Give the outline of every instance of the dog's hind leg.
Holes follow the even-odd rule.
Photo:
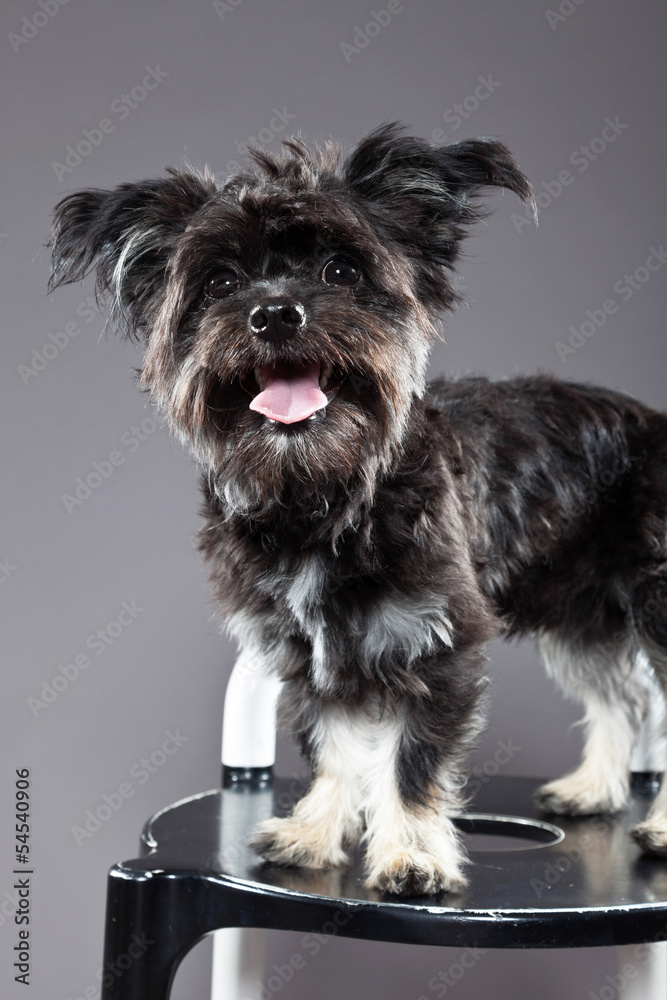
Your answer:
[[[667,699],[667,576],[644,584],[639,590],[635,600],[635,615],[640,641],[654,672],[663,694]],[[648,853],[667,855],[667,780],[663,777],[662,786],[650,810],[646,820],[635,827],[633,834],[638,844]],[[667,717],[663,722],[663,735],[667,738]],[[663,739],[663,753],[665,744]]]
[[[550,632],[541,636],[538,645],[548,671],[556,680],[568,696],[582,702],[585,708],[585,737],[581,764],[572,772],[540,787],[535,794],[536,803],[546,811],[561,814],[579,815],[618,812],[625,807],[628,794],[632,750],[647,709],[650,685],[646,661],[629,634],[620,633],[608,641],[585,648],[578,648]]]

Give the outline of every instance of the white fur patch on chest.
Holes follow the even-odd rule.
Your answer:
[[[446,613],[446,602],[433,596],[407,595],[394,591],[386,593],[366,606],[359,606],[350,611],[347,622],[331,638],[327,601],[335,601],[335,593],[329,593],[327,586],[327,569],[318,556],[311,556],[291,580],[286,593],[287,604],[312,645],[312,681],[323,694],[335,688],[337,664],[331,655],[333,650],[367,668],[379,667],[384,660],[396,659],[407,665],[432,652],[440,645],[453,647],[453,627]]]
[[[453,626],[447,614],[446,599],[434,594],[404,594],[394,589],[366,602],[360,600],[348,608],[342,621],[340,608],[335,606],[344,586],[330,588],[330,568],[318,553],[302,557],[295,571],[282,559],[278,560],[273,574],[261,588],[276,599],[284,602],[292,618],[292,624],[311,644],[311,682],[321,694],[330,694],[337,689],[339,668],[355,662],[367,673],[381,669],[393,661],[404,668],[441,647],[453,647]],[[237,637],[243,631],[244,645],[250,641],[251,622],[240,614],[235,622]],[[277,614],[271,616],[272,623],[278,624]]]
[[[365,616],[360,636],[360,654],[365,662],[371,665],[378,664],[385,656],[398,655],[409,664],[424,655],[434,652],[438,644],[453,647],[453,626],[446,613],[445,600],[441,599],[439,603],[419,595],[412,596],[394,592],[383,596],[369,608]]]
[[[326,570],[319,555],[312,555],[305,558],[301,567],[293,576],[287,586],[285,597],[291,612],[302,627],[306,626],[318,612],[322,604],[324,587],[326,579]]]

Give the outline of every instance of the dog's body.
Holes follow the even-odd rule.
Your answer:
[[[650,696],[649,663],[661,684],[667,679],[667,418],[620,394],[539,376],[493,383],[479,377],[423,384],[435,316],[458,299],[447,277],[466,226],[479,214],[475,196],[483,186],[505,186],[526,200],[531,188],[504,147],[493,140],[470,140],[438,150],[387,125],[364,140],[343,164],[333,147],[313,153],[293,139],[283,160],[255,152],[261,174],[246,172],[218,190],[208,175],[174,173],[167,179],[71,195],[57,207],[53,284],[77,279],[97,263],[99,286],[112,294],[116,313],[146,339],[146,358],[140,379],[205,468],[206,523],[199,534],[217,606],[246,658],[282,677],[281,722],[298,737],[313,767],[313,784],[290,817],[261,825],[255,845],[271,861],[317,867],[342,864],[346,844],[365,833],[369,885],[392,892],[425,893],[462,886],[463,857],[450,816],[461,809],[463,763],[482,726],[484,646],[496,634],[535,636],[552,674],[586,706],[587,732],[583,762],[575,773],[540,789],[540,802],[552,812],[618,811],[627,796],[630,754]],[[636,836],[647,850],[667,852],[667,793],[660,796]]]

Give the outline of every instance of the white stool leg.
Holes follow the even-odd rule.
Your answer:
[[[606,988],[617,991],[613,994],[621,1000],[664,1000],[667,996],[667,943],[660,942],[651,944],[621,946],[617,948],[618,974],[616,978],[610,976]]]
[[[665,768],[665,700],[661,689],[646,660],[641,653],[644,666],[649,694],[649,705],[648,712],[635,745],[632,757],[631,765],[632,771],[643,772],[662,772]]]
[[[665,1000],[667,996],[667,943],[621,946],[616,949],[618,972],[616,979],[606,984],[609,989],[616,989],[617,1000]],[[665,703],[660,689],[651,676],[649,710],[633,752],[632,770],[642,772],[662,772],[665,768],[665,745],[664,738],[665,716]]]
[[[244,652],[239,656],[229,680],[225,697],[222,742],[222,765],[232,768],[259,768],[272,766],[275,762],[276,728],[276,707],[282,683],[265,672],[262,659],[252,652]]]
[[[224,767],[241,769],[270,768],[275,762],[276,736],[276,708],[281,682],[265,674],[260,658],[244,652],[236,662],[228,683],[225,699],[223,720],[222,763]],[[256,1000],[264,976],[266,931],[259,929],[231,928],[214,933],[212,989],[211,1000]],[[222,843],[222,857],[226,850],[238,851],[240,845],[225,843],[225,835],[223,830]],[[260,809],[267,803],[255,803]],[[239,799],[238,806],[243,809],[243,803]],[[257,815],[257,820],[267,817]]]
[[[262,982],[264,976],[266,943],[266,931],[259,929],[232,928],[214,932],[212,985],[211,996],[212,1000],[256,1000],[259,990],[257,984]]]

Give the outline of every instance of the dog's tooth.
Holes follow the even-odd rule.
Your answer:
[[[254,367],[254,375],[257,383],[261,391],[263,391],[265,386],[264,385],[264,380],[263,375],[260,367]]]
[[[323,369],[319,381],[319,385],[322,390],[326,387],[333,373],[332,365],[329,362]]]

